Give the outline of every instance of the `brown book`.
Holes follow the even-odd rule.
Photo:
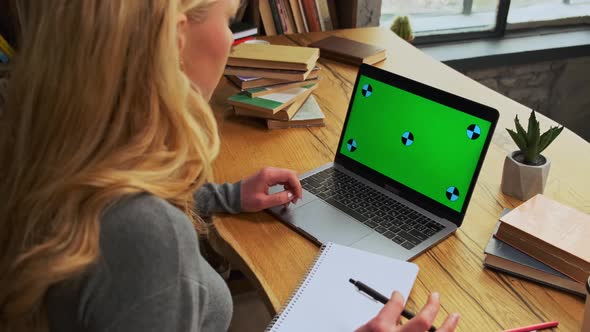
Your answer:
[[[275,27],[271,10],[269,0],[259,0],[259,10],[263,25],[267,36],[277,35],[277,31]]]
[[[234,110],[236,115],[254,117],[275,120],[289,121],[297,112],[303,104],[311,94],[313,90],[309,88],[309,90],[301,94],[292,104],[277,112],[273,114],[266,112],[260,112],[256,110],[248,108],[238,106],[234,106]]]
[[[582,283],[587,281],[590,274],[590,216],[546,197],[545,195],[538,194],[504,216],[500,218],[501,223],[496,234],[497,238],[548,265],[575,280]]]
[[[243,43],[232,48],[227,63],[228,66],[271,69],[282,69],[289,70],[308,71],[314,67],[319,57],[319,50],[315,48],[295,46],[273,45],[263,44],[251,44]]]
[[[326,58],[353,64],[358,65],[363,64],[361,63],[373,64],[383,60],[386,58],[386,50],[382,48],[348,39],[334,36],[331,36],[312,43],[308,46],[320,49],[320,56]]]
[[[269,78],[255,77],[250,77],[231,75],[227,75],[228,79],[231,81],[239,88],[243,91],[249,89],[253,88],[270,86],[295,82],[299,80],[286,80]],[[319,75],[320,67],[315,67],[308,76],[306,80],[311,80],[318,79]]]
[[[494,236],[500,223],[498,221],[496,228],[485,249],[484,266],[490,268],[536,282],[547,286],[552,287],[582,296],[585,296],[584,284],[578,282],[534,258],[524,253],[501,241]],[[511,209],[504,209],[502,215],[508,213]]]
[[[303,14],[300,8],[299,4],[297,0],[289,0],[289,3],[291,11],[296,27],[298,33],[303,33],[307,32],[305,28],[304,23]]]
[[[301,0],[302,5],[306,21],[310,32],[317,32],[321,31],[320,21],[316,6],[315,0]]]
[[[273,120],[267,120],[267,127],[270,129],[298,128],[305,127],[312,127],[325,126],[324,115],[321,110],[314,97],[310,95],[300,108],[291,119],[287,121]]]
[[[339,26],[338,14],[337,16],[336,5],[337,7],[335,0],[328,0],[328,6],[332,23],[334,29],[338,29],[340,25]],[[339,1],[339,6],[346,6]]]
[[[279,8],[279,14],[282,22],[284,22],[284,34],[288,34],[297,33],[296,27],[289,5],[288,0],[277,0],[278,10]]]
[[[309,27],[307,21],[306,15],[303,6],[303,0],[297,0],[298,6],[299,6],[299,10],[302,16],[302,20],[304,25],[305,32],[310,32]]]
[[[288,81],[298,81],[307,79],[312,70],[311,69],[305,72],[301,71],[294,70],[272,69],[262,69],[246,67],[236,67],[227,65],[224,71],[224,75],[235,75],[239,76],[260,77],[271,78],[283,80]]]

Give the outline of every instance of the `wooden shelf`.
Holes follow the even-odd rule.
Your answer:
[[[334,29],[352,28],[356,27],[356,16],[358,0],[328,0],[329,6],[335,8],[334,12],[331,16],[333,17]],[[243,21],[251,23],[259,28],[259,35],[266,35],[259,11],[259,0],[248,0],[248,7],[246,10]]]

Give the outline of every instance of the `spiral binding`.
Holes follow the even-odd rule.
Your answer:
[[[282,322],[286,319],[293,307],[301,297],[304,291],[310,282],[313,278],[319,267],[326,256],[325,254],[331,247],[332,243],[328,243],[327,245],[323,245],[320,249],[320,253],[316,257],[313,263],[312,267],[307,273],[296,289],[291,295],[286,303],[279,311],[271,321],[268,326],[264,332],[270,332],[281,326]]]

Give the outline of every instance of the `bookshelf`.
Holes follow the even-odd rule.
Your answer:
[[[325,31],[334,29],[351,28],[356,27],[358,0],[248,0],[243,4],[247,5],[240,20],[258,26],[260,35],[267,35],[296,33],[310,31],[309,24],[303,23],[307,25],[307,29],[298,27],[301,23],[297,23],[293,7],[295,7],[295,11],[305,15],[305,3],[309,13],[314,7],[317,14],[318,7],[324,14],[324,19],[327,20],[326,13],[329,13],[330,24],[320,23],[320,31]],[[282,25],[287,27],[287,33],[283,30],[280,34],[275,25],[281,20],[281,14],[276,11],[282,11],[284,15],[282,16],[283,20],[294,20],[291,22],[282,22]],[[267,17],[265,18],[261,16],[261,6],[262,12],[266,11]],[[272,7],[274,7],[276,17],[268,16],[272,14]],[[307,21],[310,19],[306,15],[303,19]],[[269,24],[273,26],[269,29],[265,29]]]

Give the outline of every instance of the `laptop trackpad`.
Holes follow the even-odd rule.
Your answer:
[[[285,219],[318,239],[321,243],[325,243],[329,241],[344,245],[349,245],[356,242],[373,231],[370,228],[361,224],[351,217],[330,205],[318,199],[298,208],[293,209],[285,214]]]

